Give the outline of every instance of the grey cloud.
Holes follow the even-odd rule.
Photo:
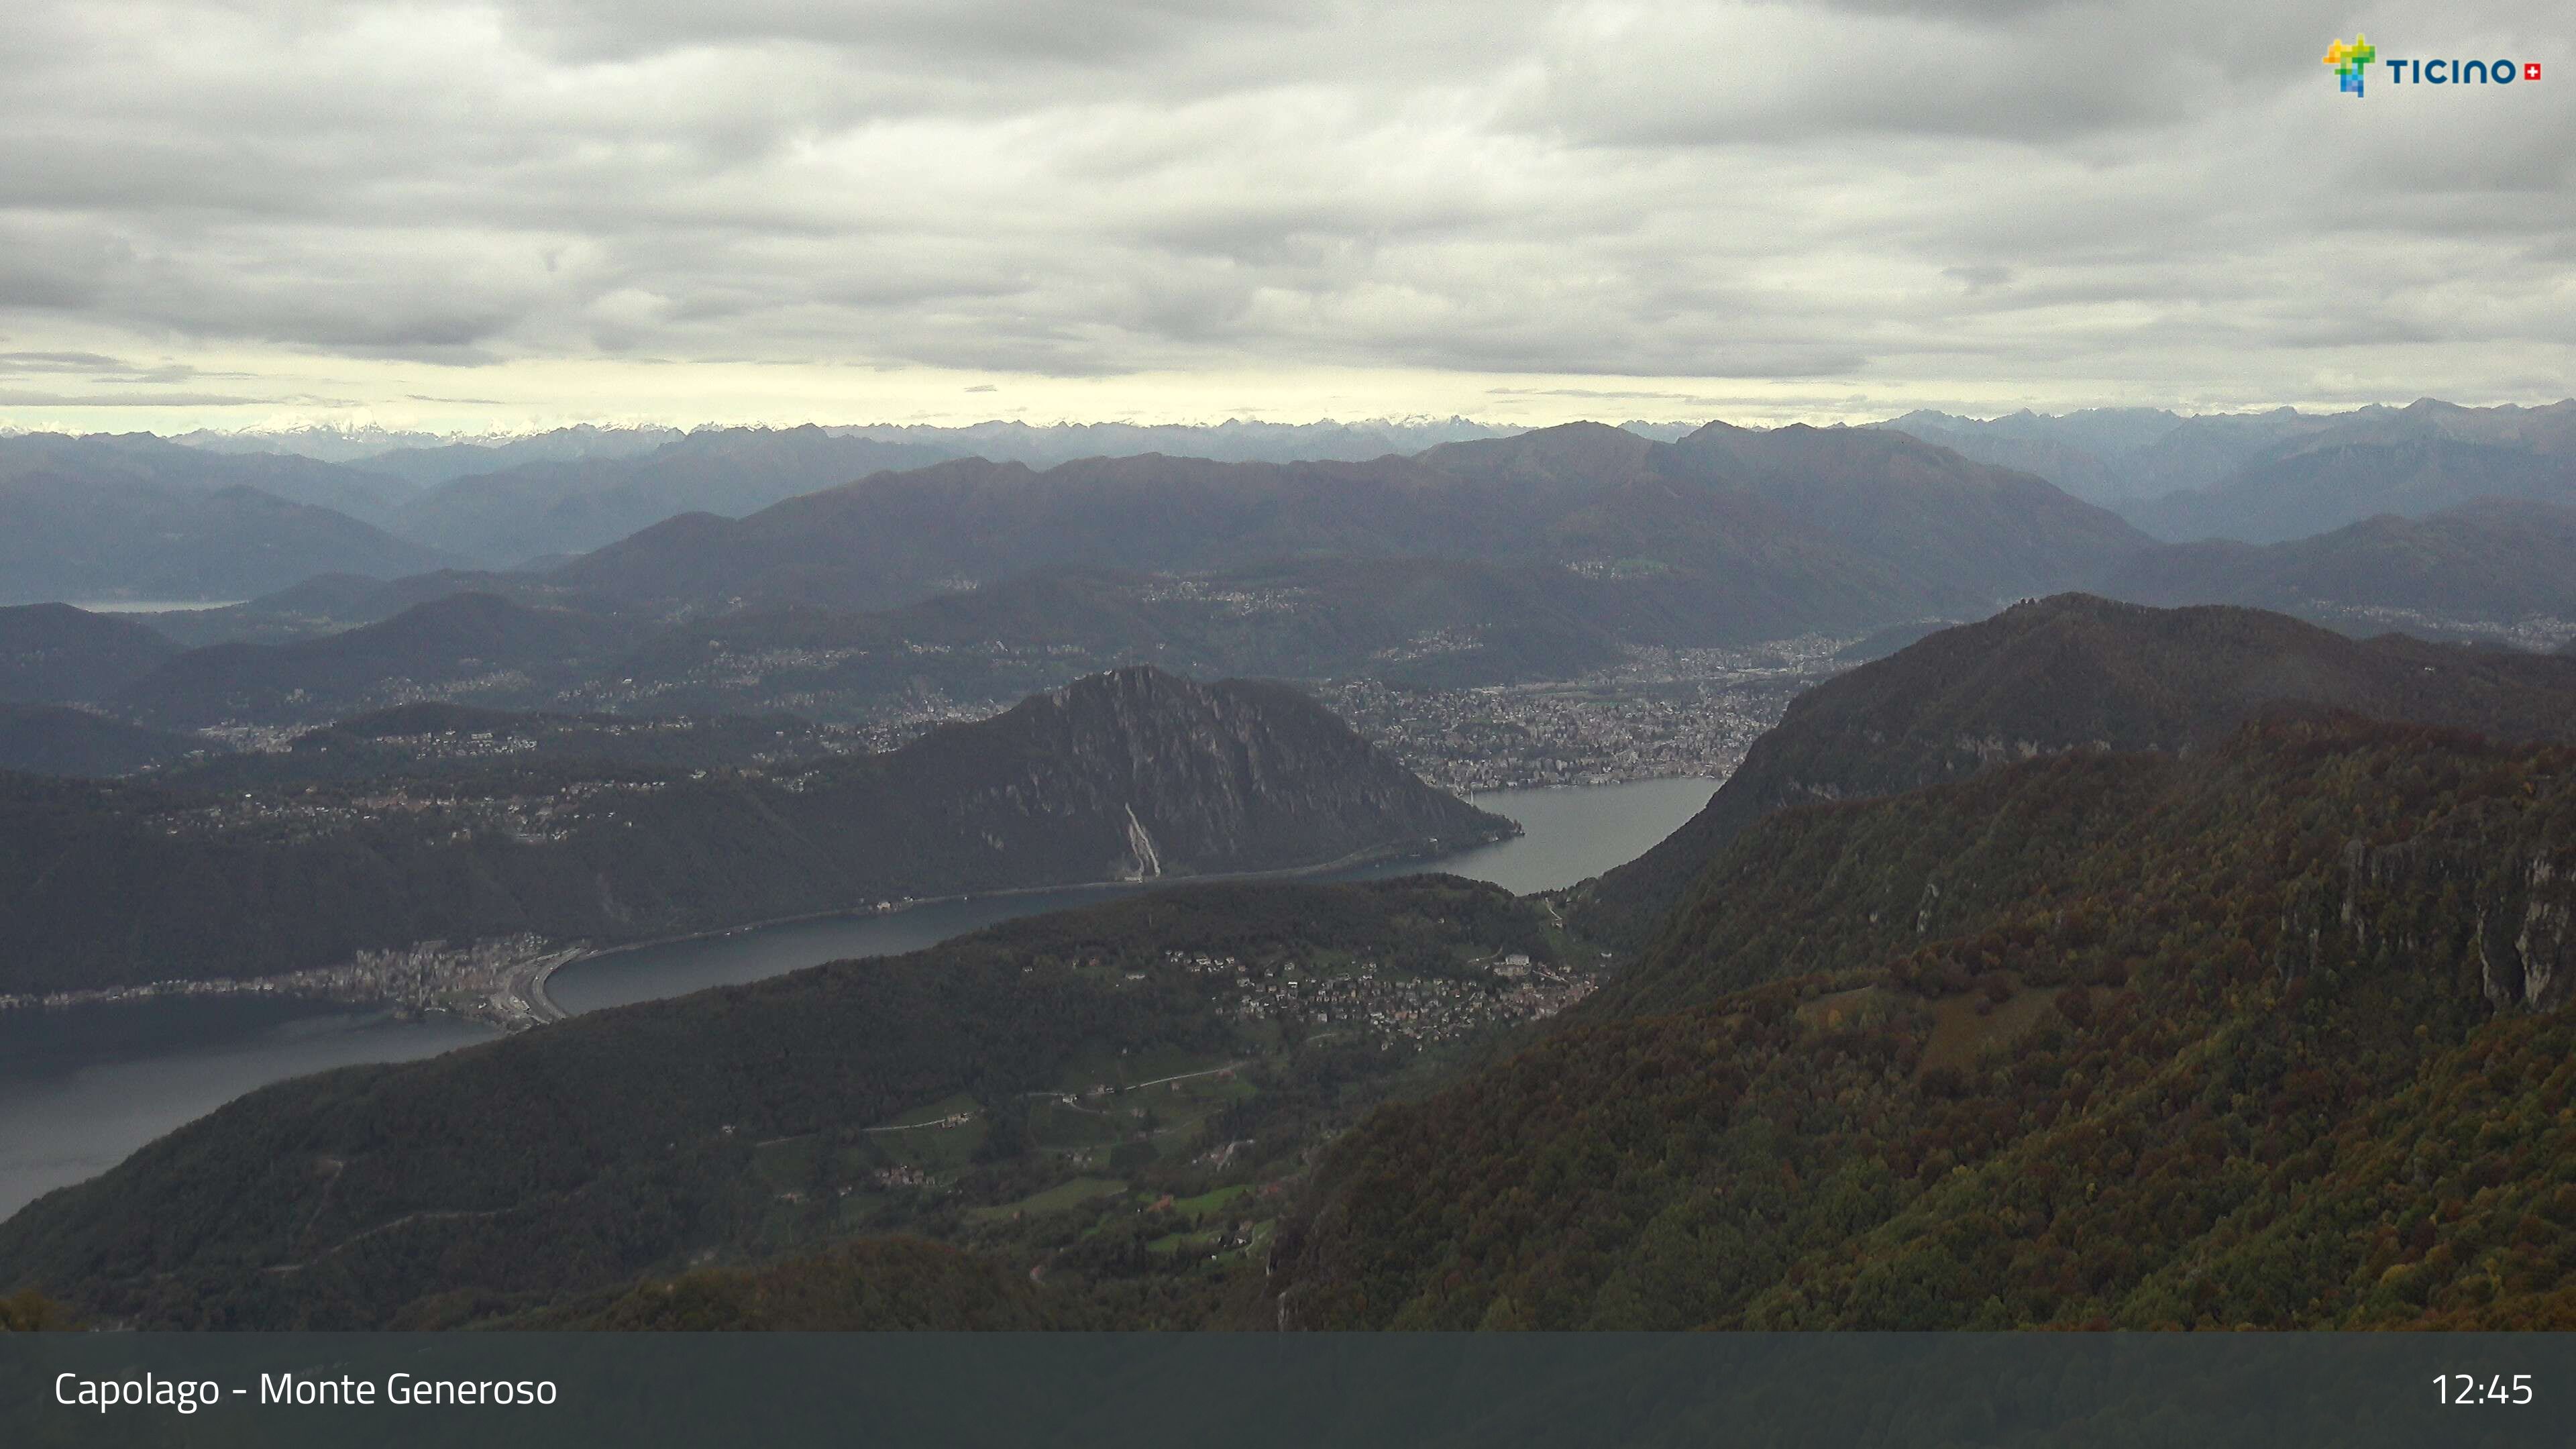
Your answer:
[[[146,394],[112,393],[69,394],[0,389],[0,407],[57,408],[124,408],[229,407],[277,404],[280,398],[198,393],[162,393]],[[314,399],[310,401],[340,406],[353,405],[350,399]]]
[[[97,366],[19,366],[171,387],[201,345],[462,365],[549,358],[670,366],[706,359],[1096,378],[1170,370],[1296,367],[1886,382],[2094,379],[2172,394],[2224,378],[2251,397],[2316,386],[2317,353],[2355,353],[2431,392],[2546,374],[2571,360],[2557,278],[2574,253],[2567,88],[2337,98],[2315,55],[2356,22],[2523,48],[2560,44],[2539,0],[2380,16],[2323,4],[1583,4],[1023,3],[914,0],[835,6],[571,0],[394,8],[159,0],[122,21],[68,0],[29,0],[0,18],[0,48],[23,60],[0,99],[0,323]],[[2436,290],[2377,334],[2342,314],[2354,285]],[[1665,387],[1635,400],[1694,406],[1708,393]]]
[[[94,372],[102,369],[119,370],[127,366],[120,359],[99,354],[80,352],[0,352],[0,373],[79,372]]]
[[[759,0],[715,6],[684,0],[551,0],[524,8],[539,35],[565,53],[589,56],[634,55],[677,44],[736,44],[757,40],[860,47],[961,65],[1013,59],[1122,68],[1187,49],[1212,33],[1298,28],[1317,7],[1283,0],[1120,0],[1090,4],[1029,5],[1017,0],[860,0],[820,6],[797,0]]]

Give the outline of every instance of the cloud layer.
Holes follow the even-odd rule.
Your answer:
[[[463,423],[592,417],[1203,416],[1222,411],[1458,411],[1541,420],[1590,412],[1828,416],[1936,406],[2543,400],[2566,394],[2576,319],[2576,88],[2555,6],[2123,5],[1413,4],[766,0],[347,5],[280,0],[21,0],[0,14],[0,126],[0,420],[41,425],[60,407],[178,423],[219,408]],[[2506,87],[2394,86],[2342,97],[2317,56],[2356,23],[2389,54],[2542,60],[2552,79]]]

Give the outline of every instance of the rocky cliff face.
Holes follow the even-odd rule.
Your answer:
[[[2347,932],[2356,957],[2385,950],[2420,955],[2437,937],[2466,938],[2459,957],[2475,979],[2462,982],[2498,1010],[2551,1011],[2576,997],[2576,850],[2563,842],[2473,824],[2383,846],[2356,840],[2346,844],[2338,899],[2303,932],[2285,933],[2285,974],[2313,968],[2328,929]]]

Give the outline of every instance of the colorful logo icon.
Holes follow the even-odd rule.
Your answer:
[[[2363,94],[2364,78],[2377,53],[2376,48],[2368,43],[2365,36],[2357,32],[2355,39],[2348,44],[2338,39],[2331,44],[2321,62],[2335,70],[2340,91],[2357,97]]]

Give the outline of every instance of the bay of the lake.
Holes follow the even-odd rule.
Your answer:
[[[417,1022],[325,1003],[245,998],[173,998],[63,1010],[0,1012],[0,1217],[51,1189],[95,1176],[146,1143],[245,1093],[286,1077],[361,1063],[411,1060],[491,1039],[487,1028],[446,1017]],[[548,990],[561,1007],[575,1013],[758,979],[837,959],[902,953],[1010,919],[1114,898],[1137,887],[1085,887],[927,903],[899,912],[786,923],[608,953],[557,971]],[[1526,892],[1568,886],[1640,855],[1699,810],[1716,787],[1707,779],[1668,779],[1602,786],[1492,792],[1467,798],[1524,825],[1520,837],[1438,859],[1378,864],[1329,877],[1353,880],[1440,870]]]

